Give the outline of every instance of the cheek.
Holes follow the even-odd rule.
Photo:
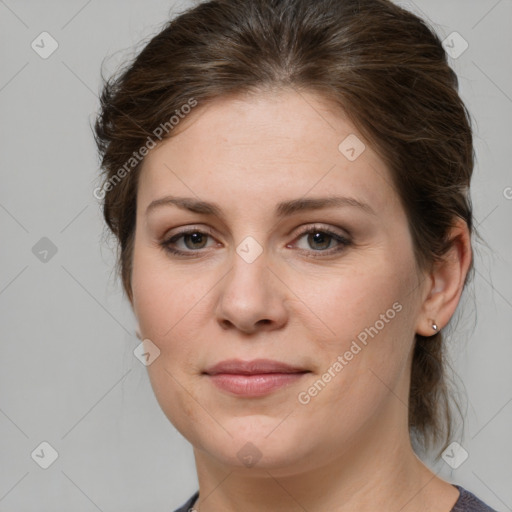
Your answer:
[[[202,295],[184,272],[178,272],[162,263],[163,257],[158,258],[148,249],[139,249],[134,250],[132,281],[134,312],[138,321],[141,335],[145,339],[149,339],[160,349],[160,354],[147,369],[152,389],[161,408],[169,420],[182,435],[196,444],[200,443],[200,439],[189,439],[192,434],[189,426],[202,420],[198,415],[196,403],[200,399],[190,378],[190,369],[197,367],[197,352],[201,348],[193,341],[199,339],[190,329],[195,323],[193,319],[200,299]]]
[[[191,379],[202,370],[201,365],[205,350],[204,341],[204,308],[207,302],[206,290],[194,285],[197,278],[188,278],[184,272],[179,275],[167,275],[154,267],[145,267],[153,269],[134,273],[134,309],[142,337],[150,340],[160,349],[160,355],[147,369],[159,401],[163,393],[171,397],[183,394],[182,386],[186,386],[188,391],[193,395],[194,391],[190,386]],[[186,414],[189,401],[183,401],[182,410]]]
[[[197,272],[193,274],[178,266],[169,264],[161,251],[136,242],[134,250],[132,280],[134,311],[139,323],[141,334],[150,339],[158,345],[164,344],[164,340],[171,339],[176,331],[189,322],[190,315],[194,316],[194,310],[200,306],[200,302],[206,291],[205,277],[199,277]]]
[[[414,334],[412,319],[414,315],[414,289],[416,278],[413,259],[403,259],[398,261],[382,257],[365,260],[350,266],[350,271],[342,271],[334,278],[321,280],[322,287],[316,286],[312,289],[311,282],[296,292],[322,322],[315,320],[315,325],[321,325],[315,337],[318,347],[318,355],[322,362],[318,375],[308,384],[314,386],[303,390],[301,405],[309,399],[306,409],[315,410],[314,416],[321,416],[332,410],[344,410],[344,421],[356,425],[372,414],[398,386],[404,376]]]
[[[396,335],[404,328],[408,328],[403,319],[409,315],[405,312],[413,296],[411,292],[415,283],[414,267],[412,259],[403,258],[398,261],[386,257],[386,253],[383,251],[378,254],[366,254],[364,258],[356,257],[344,260],[342,267],[306,277],[298,275],[293,279],[293,290],[298,302],[303,302],[302,310],[309,310],[308,328],[314,328],[318,342],[326,353],[330,353],[348,350],[351,340],[359,338],[363,342],[373,334],[385,338],[392,344]]]

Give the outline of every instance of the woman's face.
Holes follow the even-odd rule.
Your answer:
[[[132,282],[134,311],[139,322],[141,336],[159,348],[160,354],[148,367],[152,387],[166,416],[200,453],[229,466],[272,468],[285,475],[339,456],[346,451],[407,434],[407,407],[411,348],[421,312],[426,283],[416,269],[406,215],[393,188],[387,167],[343,114],[314,94],[287,92],[223,99],[195,109],[175,130],[175,135],[150,151],[143,164],[138,191]],[[207,370],[220,362],[234,359],[244,362],[263,359],[284,363],[304,372],[241,376],[238,369],[224,370],[215,376]],[[171,203],[170,198],[187,198],[190,209]],[[216,209],[193,205],[198,202],[213,203]],[[270,369],[252,367],[253,372],[262,374]],[[343,198],[322,206],[325,198]]]

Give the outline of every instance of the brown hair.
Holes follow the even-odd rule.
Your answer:
[[[124,289],[131,301],[131,266],[135,224],[137,181],[141,163],[133,159],[130,170],[125,166],[137,150],[155,139],[159,126],[169,126],[169,119],[193,98],[200,104],[227,95],[290,87],[298,91],[312,91],[337,102],[386,163],[407,215],[418,269],[428,270],[445,255],[452,243],[447,234],[457,217],[467,222],[470,234],[474,232],[469,188],[474,162],[470,117],[458,93],[458,78],[448,64],[440,39],[419,17],[385,0],[212,0],[199,4],[172,19],[117,76],[105,81],[101,96],[101,110],[95,123],[95,136],[104,172],[102,193],[104,218],[119,244],[118,266]],[[410,437],[423,449],[442,442],[445,448],[453,431],[443,335],[439,332],[429,337],[416,335],[412,366],[409,406]],[[472,261],[465,284],[474,270]],[[169,128],[165,137],[173,136]]]

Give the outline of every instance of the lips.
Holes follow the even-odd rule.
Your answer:
[[[297,382],[311,370],[277,361],[265,359],[258,359],[250,361],[244,361],[236,359],[232,359],[218,363],[203,372],[217,388],[232,395],[245,398],[260,397]]]
[[[262,374],[279,373],[283,374],[294,373],[304,373],[310,371],[304,368],[273,360],[265,359],[257,359],[250,361],[245,361],[237,359],[232,359],[228,360],[222,361],[208,368],[203,372],[209,375],[226,374],[249,375]]]

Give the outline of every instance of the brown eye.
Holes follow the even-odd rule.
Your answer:
[[[194,231],[196,232],[191,232],[180,236],[184,239],[186,247],[192,250],[204,248],[205,243],[209,235],[200,232]],[[190,244],[191,245],[187,244],[187,240],[190,240]]]
[[[210,233],[196,229],[190,229],[192,230],[183,231],[165,240],[160,244],[164,250],[172,254],[187,256],[198,256],[193,254],[205,248],[208,238],[212,237]],[[184,245],[184,249],[175,247],[181,239],[183,239]]]
[[[316,248],[321,250],[322,249],[329,249],[330,243],[334,240],[332,236],[322,232],[318,231],[314,233],[312,232],[308,234],[307,239],[311,247],[315,248],[314,245],[319,244]]]
[[[320,257],[333,254],[341,251],[351,244],[351,241],[342,235],[331,230],[320,226],[314,226],[300,233],[298,240],[302,239],[307,235],[306,239],[308,247],[304,248],[298,248],[302,251],[310,252],[312,257]],[[331,248],[334,242],[338,247]]]

